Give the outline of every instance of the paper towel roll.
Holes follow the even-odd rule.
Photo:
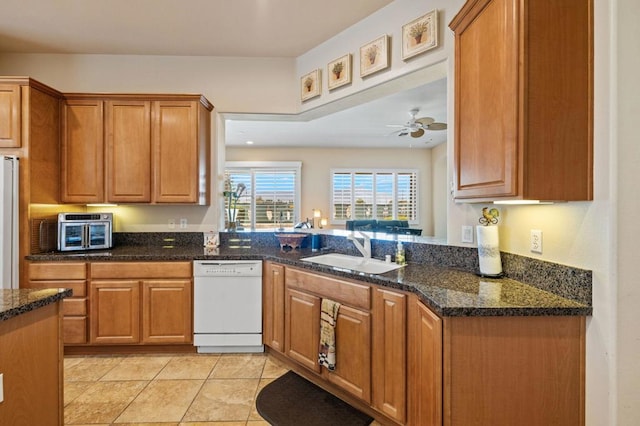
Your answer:
[[[476,226],[478,247],[480,274],[490,276],[497,276],[502,274],[502,269],[499,246],[499,241],[498,226]]]

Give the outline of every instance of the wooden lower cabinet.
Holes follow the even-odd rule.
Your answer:
[[[408,347],[408,394],[409,420],[408,424],[412,425],[429,426],[442,425],[442,395],[443,391],[442,360],[442,320],[430,310],[415,296],[411,296],[409,301],[408,318],[408,339],[410,343]]]
[[[358,299],[357,295],[369,295],[369,290],[366,286],[306,272],[292,268],[286,268],[285,311],[285,354],[291,359],[310,370],[319,374],[324,379],[363,401],[371,403],[371,314],[369,309],[364,309],[352,305],[357,299],[360,305],[370,307],[370,300]],[[341,303],[336,324],[336,368],[332,371],[320,366],[318,360],[320,333],[320,320],[321,304],[324,296]],[[323,293],[323,287],[335,290],[330,293]]]
[[[142,343],[191,343],[192,337],[191,280],[144,280],[142,284]]]
[[[188,344],[192,342],[192,293],[191,262],[96,262],[91,264],[90,298],[91,302],[90,317],[90,343],[98,345],[142,344]]]
[[[90,344],[131,344],[140,342],[140,283],[136,280],[107,280],[105,281],[92,281],[90,298],[91,302],[90,335]]]
[[[4,398],[0,405],[0,426],[59,426],[64,424],[64,408],[62,343],[60,334],[61,324],[61,302],[56,302],[20,314],[14,317],[0,322],[0,371],[3,375],[2,384]]]
[[[302,292],[291,288],[286,288],[285,327],[286,332],[285,343],[285,352],[288,357],[305,367],[315,372],[320,372],[320,367],[318,363],[318,355],[320,332],[320,322],[321,300],[319,297]]]
[[[373,293],[374,315],[374,327],[372,351],[373,355],[372,377],[373,389],[373,406],[380,411],[401,423],[406,421],[406,411],[407,337],[407,295],[401,293],[380,288],[376,288]]]
[[[263,271],[263,311],[264,315],[263,326],[263,343],[275,350],[279,352],[284,352],[285,348],[285,329],[284,320],[285,298],[285,277],[284,266],[276,263],[265,261]]]
[[[27,288],[70,288],[73,292],[72,297],[64,299],[62,303],[63,311],[63,344],[86,344],[88,340],[88,309],[87,276],[87,264],[83,262],[29,262],[27,266]]]
[[[504,317],[447,317],[443,318],[443,375],[444,379],[443,424],[459,426],[477,425],[580,426],[585,424],[585,316]]]
[[[340,387],[365,402],[370,403],[371,397],[371,313],[342,305],[339,310],[336,326],[336,367],[333,372],[323,368],[321,373],[330,382]]]

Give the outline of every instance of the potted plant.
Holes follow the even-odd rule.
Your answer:
[[[332,72],[335,76],[336,80],[339,80],[340,78],[341,73],[343,70],[344,66],[343,62],[339,62],[335,63],[332,69]]]
[[[377,45],[373,45],[369,47],[368,47],[365,53],[366,57],[368,58],[371,65],[373,65],[375,62],[378,51],[378,47]]]
[[[236,229],[237,225],[237,207],[238,201],[246,189],[246,185],[243,183],[238,183],[233,191],[231,182],[228,178],[225,182],[225,190],[222,195],[226,198],[227,210],[227,214],[228,220],[227,229],[232,230]]]
[[[309,92],[310,92],[312,88],[313,83],[313,79],[311,77],[307,77],[304,82],[304,85],[308,93]]]
[[[409,35],[415,40],[416,44],[421,44],[422,34],[427,31],[428,25],[427,21],[421,21],[423,22],[418,22],[409,28]]]

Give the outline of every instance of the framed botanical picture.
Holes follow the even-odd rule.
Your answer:
[[[402,28],[402,59],[405,60],[426,51],[437,47],[438,43],[438,11],[434,9],[426,14],[406,24]]]
[[[303,75],[301,78],[301,100],[305,101],[320,95],[321,91],[321,69],[316,69],[307,74]]]
[[[363,77],[387,68],[389,65],[389,38],[386,34],[366,44],[360,48],[360,76]]]
[[[347,54],[331,62],[327,66],[327,71],[328,89],[332,90],[352,82],[352,54]]]

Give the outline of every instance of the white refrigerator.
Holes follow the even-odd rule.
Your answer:
[[[18,193],[19,161],[17,157],[0,155],[0,174],[1,178],[0,187],[0,235],[0,288],[5,289],[16,289],[19,287],[18,264]]]

